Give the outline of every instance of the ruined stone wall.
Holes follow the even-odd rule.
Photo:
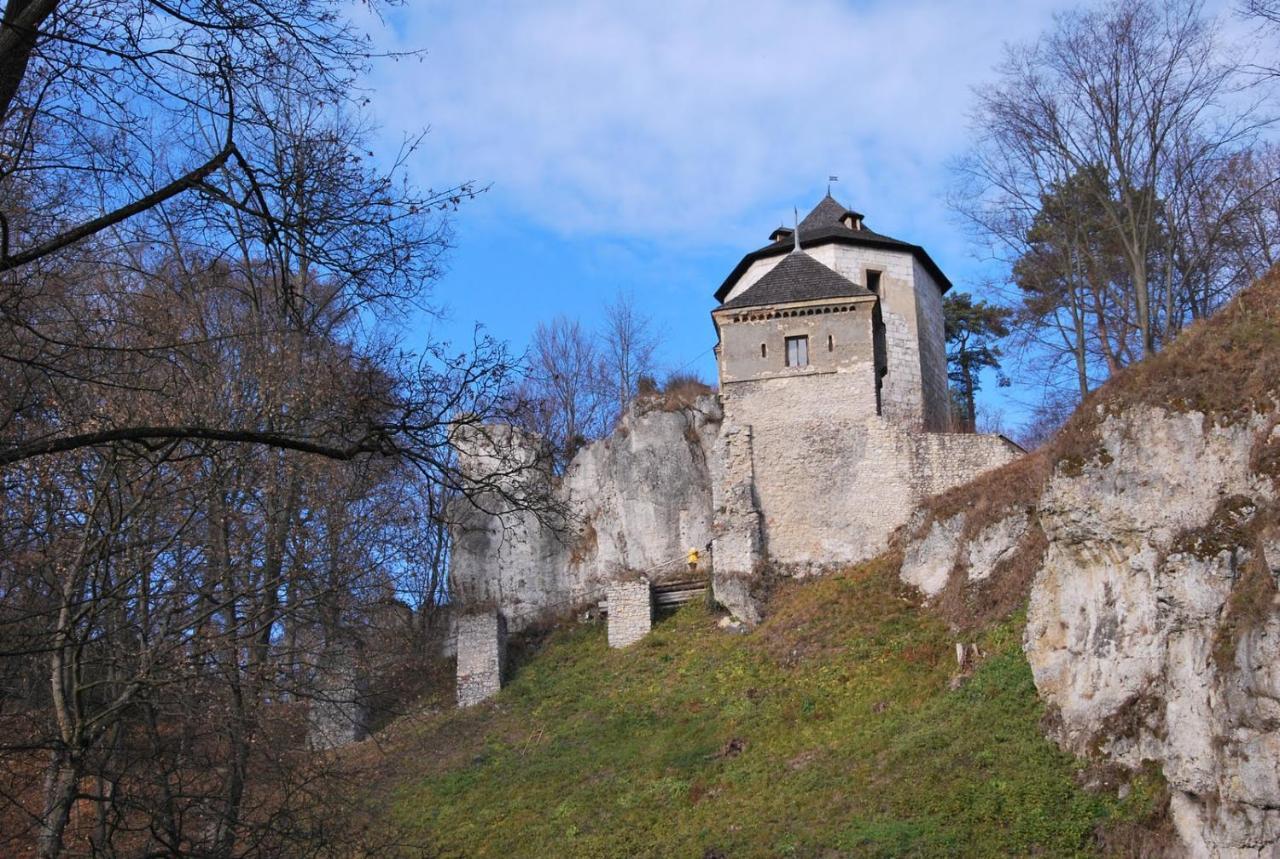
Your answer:
[[[362,671],[355,654],[347,649],[338,648],[326,652],[319,661],[315,686],[311,693],[308,721],[308,745],[317,750],[333,749],[364,739],[368,731],[368,694]]]
[[[507,629],[504,617],[496,610],[490,609],[464,614],[458,617],[456,642],[457,662],[457,702],[461,707],[473,706],[495,695],[500,691],[505,670]]]
[[[635,643],[648,634],[652,626],[653,608],[652,589],[648,579],[637,578],[632,580],[613,582],[607,588],[608,627],[607,634],[610,647],[623,648]]]
[[[1003,436],[991,434],[945,433],[910,434],[909,472],[916,497],[923,498],[965,483],[981,473],[1004,464],[1022,455],[1022,450]]]
[[[722,415],[714,397],[708,396],[685,408],[668,411],[639,404],[609,437],[583,448],[554,483],[553,498],[564,507],[563,527],[556,527],[527,512],[504,511],[499,500],[489,498],[484,510],[466,504],[456,512],[450,582],[460,604],[494,604],[505,614],[513,632],[542,621],[558,619],[574,609],[604,598],[606,583],[629,571],[645,571],[655,578],[681,570],[688,548],[703,548],[711,541],[713,472],[719,469],[711,456]]]

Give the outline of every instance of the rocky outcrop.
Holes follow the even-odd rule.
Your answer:
[[[539,512],[504,506],[502,497],[483,496],[455,511],[451,583],[461,604],[494,606],[502,612],[513,632],[567,615],[572,609],[603,599],[608,582],[625,573],[641,573],[654,580],[684,573],[689,548],[703,549],[711,542],[713,447],[722,417],[714,396],[704,396],[678,408],[666,409],[640,399],[609,437],[582,448],[559,477],[543,476],[549,501]],[[480,467],[492,467],[486,459]]]
[[[1157,763],[1169,785],[1171,818],[1189,856],[1266,857],[1280,855],[1280,618],[1276,582],[1280,572],[1280,532],[1276,517],[1280,432],[1268,409],[1243,411],[1216,421],[1201,413],[1135,405],[1085,415],[1072,438],[1046,453],[1052,467],[1016,466],[1002,481],[1021,485],[1002,503],[993,481],[923,510],[899,538],[903,561],[900,576],[940,606],[948,598],[972,611],[972,594],[1003,587],[1030,593],[1024,645],[1038,691],[1049,707],[1051,731],[1061,746],[1081,756],[1100,758],[1137,770],[1147,762]],[[1033,560],[1027,583],[1006,581]]]
[[[1038,508],[1049,549],[1031,591],[1025,647],[1040,693],[1056,713],[1058,742],[1079,754],[1094,752],[1135,768],[1145,760],[1159,761],[1171,789],[1174,824],[1192,856],[1274,856],[1280,848],[1280,623],[1275,602],[1275,576],[1280,573],[1280,545],[1274,527],[1275,487],[1271,476],[1256,472],[1254,450],[1273,442],[1277,434],[1268,418],[1255,412],[1229,423],[1210,422],[1201,414],[1139,407],[1101,421],[1095,454],[1085,462],[1067,462],[1052,474]]]

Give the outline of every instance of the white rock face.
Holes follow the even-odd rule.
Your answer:
[[[525,511],[502,512],[502,499],[491,499],[484,510],[471,507],[456,512],[450,582],[462,605],[494,605],[505,615],[513,633],[540,621],[554,620],[578,605],[603,599],[608,582],[627,572],[640,572],[654,580],[686,571],[685,560],[689,548],[703,549],[711,540],[713,471],[717,468],[712,452],[722,417],[714,396],[705,396],[686,409],[630,412],[612,435],[579,451],[553,489],[554,498],[564,507],[568,528],[557,530]]]
[[[918,524],[907,524],[906,533],[915,535],[906,540],[899,578],[918,589],[927,597],[934,597],[943,590],[957,566],[966,570],[969,584],[989,579],[1000,564],[1013,556],[1029,529],[1030,518],[1025,510],[1016,510],[987,526],[972,539],[966,540],[964,536],[967,516],[963,513],[932,522],[922,533]]]
[[[1054,473],[1039,504],[1039,519],[1049,544],[1043,566],[1033,582],[1024,644],[1039,693],[1061,716],[1058,742],[1079,754],[1097,751],[1134,768],[1146,760],[1158,761],[1171,787],[1173,820],[1191,856],[1268,857],[1280,855],[1280,619],[1275,604],[1253,608],[1264,619],[1237,637],[1228,630],[1232,593],[1253,564],[1266,564],[1264,576],[1280,575],[1280,542],[1254,538],[1262,509],[1275,500],[1271,479],[1250,472],[1253,443],[1270,430],[1261,416],[1230,426],[1208,425],[1198,413],[1179,414],[1143,407],[1103,421],[1098,453],[1090,462]]]
[[[966,560],[968,582],[982,581],[990,577],[998,565],[1011,557],[1028,530],[1029,518],[1025,511],[1018,511],[983,529],[968,546]]]
[[[900,574],[902,580],[918,589],[928,597],[935,596],[944,589],[955,563],[965,522],[964,514],[959,514],[946,519],[933,522],[923,539],[908,546],[905,553]]]

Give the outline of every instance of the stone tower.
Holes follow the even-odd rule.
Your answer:
[[[862,216],[828,195],[793,229],[775,229],[768,245],[746,254],[714,294],[720,305],[713,311],[723,419],[717,456],[722,475],[713,488],[717,521],[713,555],[718,590],[725,604],[742,605],[731,595],[764,566],[797,571],[845,564],[877,554],[921,498],[962,482],[1017,455],[1017,448],[999,437],[945,433],[949,408],[942,296],[952,285],[923,248],[867,229]]]
[[[721,305],[712,313],[719,339],[717,351],[722,398],[742,412],[756,394],[766,395],[765,408],[826,413],[836,410],[843,417],[882,416],[907,429],[939,431],[947,428],[948,401],[942,296],[952,285],[923,248],[868,230],[861,215],[827,196],[798,224],[799,236],[784,227],[774,231],[769,245],[747,254],[714,294]]]

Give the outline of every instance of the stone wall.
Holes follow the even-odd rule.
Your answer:
[[[456,652],[457,658],[457,700],[460,707],[473,706],[497,694],[501,688],[505,671],[507,627],[504,617],[497,609],[463,614],[457,620]]]
[[[882,415],[909,428],[921,429],[926,421],[923,388],[918,304],[922,290],[937,289],[931,282],[916,282],[916,267],[912,254],[845,245],[832,245],[814,249],[814,256],[857,284],[865,285],[867,270],[880,271],[880,309],[885,328],[888,372],[882,382]]]
[[[720,333],[719,360],[721,391],[728,393],[731,383],[847,371],[872,362],[871,315],[874,298],[867,297],[855,300],[844,299],[791,306],[782,311],[769,308],[747,308],[716,313]],[[808,365],[799,367],[787,367],[785,341],[791,336],[806,336],[808,340]],[[874,389],[874,377],[868,375],[864,383]]]
[[[918,260],[913,259],[917,320],[925,430],[939,432],[950,428],[950,397],[948,384],[944,305],[944,298],[937,283]]]
[[[723,500],[716,502],[727,537],[718,538],[714,561],[717,574],[750,572],[740,550],[727,551],[730,545],[749,547],[749,514],[758,515],[761,553],[776,565],[798,572],[842,565],[872,557],[887,546],[889,535],[908,520],[918,500],[969,480],[1020,455],[1018,447],[997,436],[914,432],[886,418],[846,416],[867,414],[875,393],[864,381],[870,367],[865,372],[735,383],[724,397],[726,439],[737,437],[739,452],[749,449],[749,458],[731,457]],[[731,441],[722,455],[728,456],[735,450]]]
[[[359,664],[353,653],[343,649],[330,651],[321,657],[317,666],[315,689],[313,690],[308,717],[308,744],[315,750],[334,749],[366,738],[368,730],[367,692]]]
[[[608,620],[607,633],[609,646],[613,648],[624,648],[636,642],[649,633],[652,625],[653,603],[651,585],[647,579],[640,578],[627,581],[619,581],[608,584],[607,601]]]

